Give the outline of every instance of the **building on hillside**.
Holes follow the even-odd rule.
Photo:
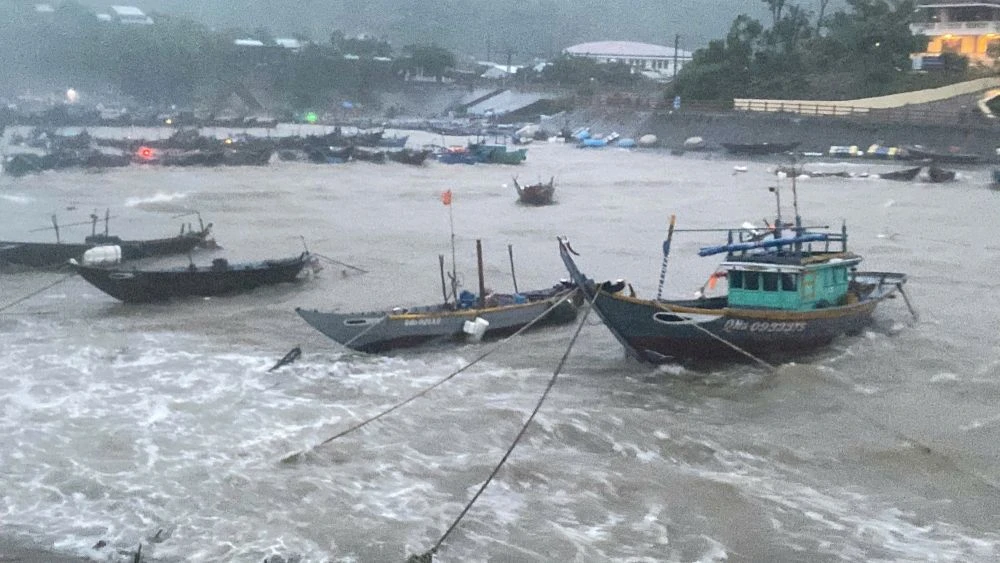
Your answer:
[[[122,24],[128,24],[151,25],[154,21],[137,7],[131,6],[114,5],[110,7],[113,20]]]
[[[298,39],[294,38],[275,38],[275,42],[278,46],[294,51],[299,51],[304,47],[303,42]]]
[[[636,72],[655,80],[671,80],[685,63],[691,60],[693,53],[669,47],[645,43],[625,41],[600,41],[574,45],[563,50],[564,54],[592,59],[600,63],[623,63],[628,65]]]
[[[929,38],[925,53],[914,53],[914,68],[919,69],[929,66],[925,63],[934,61],[941,53],[952,52],[968,57],[971,62],[991,62],[994,58],[989,55],[990,45],[1000,48],[1000,0],[919,0],[910,28],[913,33],[923,35]]]
[[[496,79],[504,79],[515,75],[523,67],[518,65],[505,65],[487,61],[477,61],[476,66],[482,70],[479,78]]]

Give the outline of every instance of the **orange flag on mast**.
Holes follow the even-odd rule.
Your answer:
[[[450,189],[445,191],[441,193],[441,199],[442,203],[446,206],[450,206],[452,199],[452,192]]]

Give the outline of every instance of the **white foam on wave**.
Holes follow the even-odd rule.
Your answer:
[[[732,485],[747,495],[781,507],[781,511],[804,518],[797,526],[776,527],[790,545],[815,545],[816,549],[847,560],[863,559],[873,545],[890,552],[902,560],[934,560],[949,561],[988,560],[1000,545],[1000,534],[984,533],[982,537],[972,537],[955,525],[939,521],[927,524],[921,516],[884,504],[880,500],[845,489],[820,489],[785,478],[780,465],[765,459],[758,463],[747,463],[747,458],[728,452],[723,452],[715,458],[722,462],[725,469],[721,471],[707,471],[702,468],[693,469],[700,477]]]
[[[125,206],[128,207],[139,207],[143,205],[169,203],[187,198],[189,194],[177,192],[166,194],[168,193],[157,192],[151,196],[141,197],[131,197],[126,199]]]
[[[21,204],[25,204],[29,203],[34,200],[24,195],[16,194],[5,193],[0,195],[0,199],[12,203]]]

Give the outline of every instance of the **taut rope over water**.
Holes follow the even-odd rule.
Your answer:
[[[0,308],[0,312],[4,311],[37,295],[51,288],[68,280],[76,275],[75,272],[63,277],[43,287]]]
[[[556,367],[546,387],[530,415],[499,462],[458,516],[432,548],[423,554],[411,556],[407,561],[414,561],[431,563],[433,556],[477,500],[487,487],[505,463],[525,433],[539,411],[555,383],[580,333],[593,306],[593,299],[580,321],[564,353]]]
[[[514,333],[500,341],[469,363],[440,380],[402,401],[381,412],[354,425],[306,449],[297,451],[287,455],[280,460],[283,463],[291,463],[296,461],[303,455],[363,427],[380,418],[423,396],[458,375],[501,348],[507,343],[527,330],[547,315],[551,311],[576,294],[578,289],[571,292],[556,302],[535,318]]]

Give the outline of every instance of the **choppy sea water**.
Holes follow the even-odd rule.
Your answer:
[[[512,244],[519,288],[544,288],[564,276],[554,237],[569,235],[584,271],[598,279],[625,278],[644,296],[656,292],[667,219],[676,213],[679,228],[725,227],[774,216],[774,196],[766,188],[780,182],[785,212],[790,214],[790,184],[770,173],[779,162],[535,144],[523,166],[276,163],[264,168],[167,169],[135,167],[101,173],[63,172],[0,181],[1,239],[52,240],[48,218],[56,212],[64,241],[88,235],[87,215],[110,208],[112,232],[128,239],[173,235],[192,209],[213,225],[221,249],[194,254],[195,262],[291,256],[303,247],[369,273],[330,264],[315,278],[239,296],[156,305],[123,305],[81,281],[56,272],[0,275],[0,308],[53,283],[52,287],[0,313],[0,534],[59,552],[104,561],[126,560],[141,542],[147,561],[259,561],[276,555],[308,561],[399,561],[434,545],[496,465],[545,388],[573,334],[573,325],[523,335],[429,395],[290,464],[280,460],[408,397],[478,357],[490,344],[410,351],[383,356],[349,354],[298,319],[294,306],[358,311],[439,301],[438,255],[451,256],[449,219],[454,221],[458,268],[467,287],[476,287],[475,239],[483,240],[488,287],[512,290],[507,244]],[[996,227],[1000,195],[987,189],[988,169],[964,169],[954,184],[899,183],[867,178],[802,180],[796,185],[802,213],[810,225],[848,223],[851,249],[865,256],[864,268],[910,273],[907,291],[921,317],[914,323],[901,300],[880,307],[875,327],[770,373],[749,364],[698,371],[675,365],[652,367],[629,361],[608,331],[591,315],[540,414],[510,459],[435,556],[438,561],[993,561],[1000,557],[998,328]],[[697,248],[720,241],[695,234],[675,236],[664,295],[689,297],[715,268],[713,258],[697,258]],[[556,178],[558,204],[544,209],[518,206],[510,181],[516,173],[520,182]],[[853,162],[812,167],[876,172],[906,165]],[[270,373],[267,369],[296,344],[305,352],[298,362]],[[455,194],[449,210],[438,197],[447,188]]]

